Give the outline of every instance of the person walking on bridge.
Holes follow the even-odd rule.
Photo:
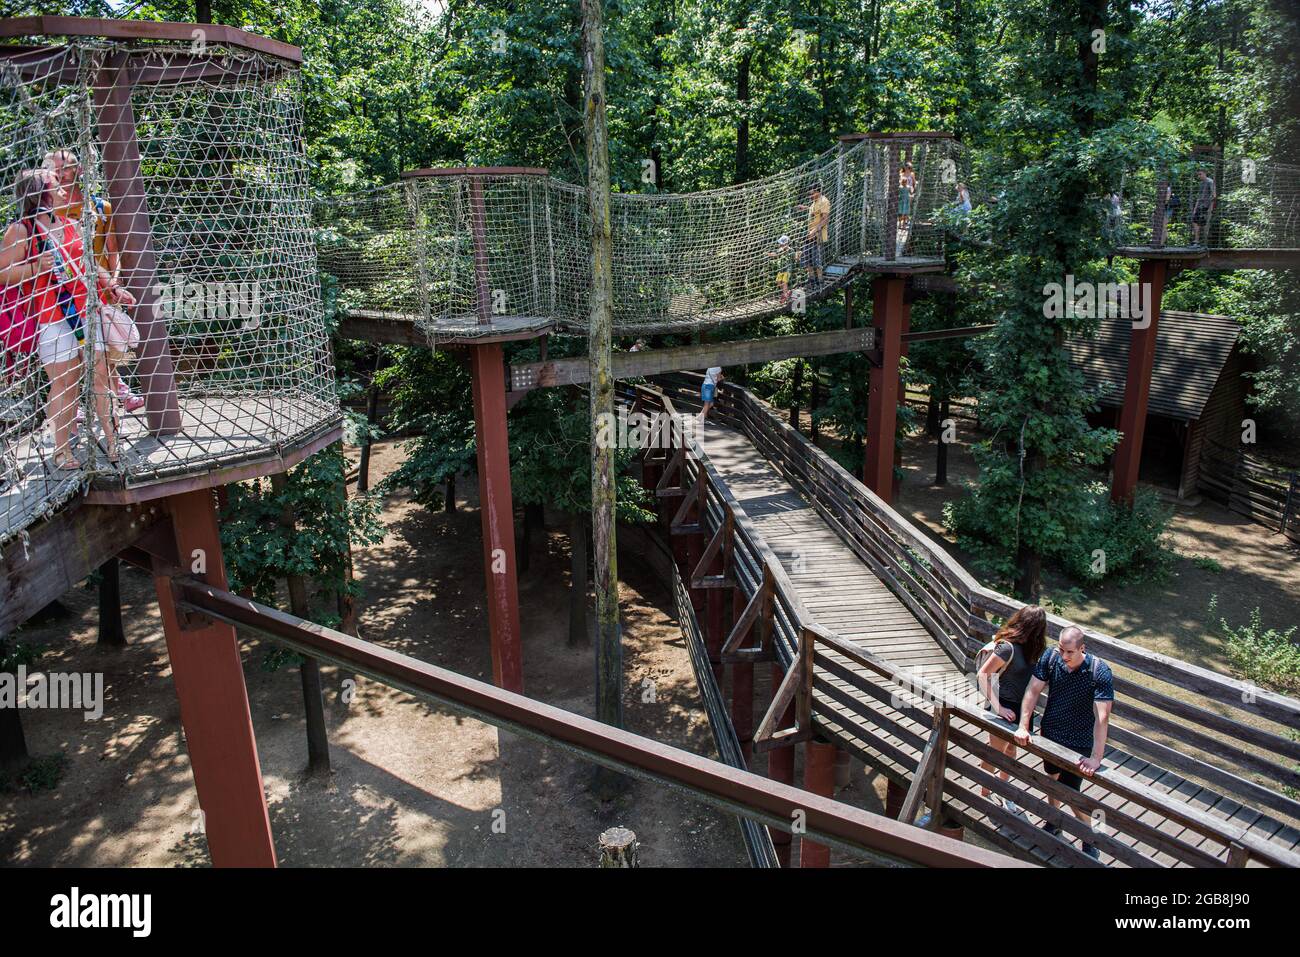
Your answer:
[[[797,210],[807,210],[808,217],[807,228],[802,253],[802,260],[808,274],[808,281],[814,291],[821,286],[824,274],[824,248],[829,239],[828,226],[831,213],[831,205],[829,199],[822,193],[820,183],[814,183],[810,192],[810,203],[797,206]]]
[[[1044,653],[1046,642],[1046,612],[1038,605],[1028,605],[1015,612],[977,656],[976,680],[980,691],[996,716],[1016,726],[1020,724],[1022,703],[1035,665]],[[1014,742],[990,732],[989,744],[1014,760],[1018,751]],[[1025,812],[1011,800],[991,793],[989,788],[981,787],[981,795],[1001,804],[1010,812],[1023,817]],[[1002,780],[1009,781],[1009,771],[998,771],[986,760],[981,767],[990,774],[996,772]],[[1032,712],[1028,726],[1032,727]]]
[[[1091,777],[1101,766],[1108,733],[1108,725],[1114,701],[1113,676],[1108,665],[1086,651],[1085,637],[1081,629],[1071,625],[1061,632],[1057,647],[1044,653],[1034,669],[1022,702],[1016,740],[1022,746],[1028,745],[1031,733],[1029,723],[1042,692],[1050,686],[1050,693],[1041,723],[1040,734],[1049,741],[1083,754],[1073,770],[1045,761],[1044,770],[1054,779],[1076,791],[1081,789],[1082,777]],[[1074,816],[1091,827],[1091,820],[1087,810],[1072,806]],[[1100,854],[1094,844],[1084,841],[1082,850],[1090,857],[1098,859]],[[1047,820],[1039,826],[1054,836],[1060,835],[1061,828]],[[1061,803],[1053,796],[1048,796],[1052,807],[1059,808]]]
[[[715,401],[717,390],[725,378],[722,367],[711,367],[706,370],[701,390],[701,397],[703,404],[699,422],[703,425]]]

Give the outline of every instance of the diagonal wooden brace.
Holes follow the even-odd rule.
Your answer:
[[[812,656],[814,645],[813,636],[806,630],[801,633],[798,654],[773,697],[772,701],[753,738],[753,750],[763,752],[809,740],[813,737],[811,708]],[[794,723],[788,728],[778,728],[782,715],[794,704]]]
[[[937,831],[941,825],[942,786],[946,769],[946,756],[950,709],[942,706],[936,706],[933,713],[933,727],[899,814],[899,821],[908,824],[912,824],[920,807],[922,796],[926,796],[926,802],[930,809],[928,829]]]
[[[684,490],[672,486],[670,483],[675,474],[682,469],[685,458],[685,448],[677,448],[669,460],[656,485],[656,494],[660,497],[666,497],[676,494],[681,494]]]
[[[692,508],[701,501],[704,479],[702,470],[697,480],[687,493],[679,507],[670,524],[670,534],[693,534],[702,532],[702,525],[697,521],[689,524],[686,520]]]
[[[733,531],[731,514],[727,515],[726,521],[718,527],[705,549],[700,560],[691,575],[690,588],[719,588],[732,587],[734,584],[724,565],[723,574],[710,575],[707,570],[729,542]]]
[[[720,652],[721,661],[725,663],[758,662],[775,660],[770,640],[772,605],[772,579],[766,567],[764,578],[736,621]],[[745,638],[752,633],[756,634],[759,642],[748,647],[744,645]],[[769,636],[765,643],[764,634]]]

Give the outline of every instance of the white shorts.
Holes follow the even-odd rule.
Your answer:
[[[75,333],[65,320],[57,320],[43,325],[40,330],[37,349],[40,360],[44,365],[67,362],[80,356],[84,345],[78,342]],[[97,353],[105,350],[102,337],[97,336],[95,345]]]

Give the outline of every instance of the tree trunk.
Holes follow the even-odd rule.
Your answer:
[[[588,566],[587,543],[588,536],[585,515],[575,510],[571,515],[569,532],[571,567],[569,626],[568,645],[573,646],[586,645],[589,640],[587,616]]]
[[[200,23],[212,23],[212,4],[211,0],[194,0],[195,18],[195,22]]]
[[[589,197],[592,227],[592,279],[590,301],[589,355],[591,368],[592,462],[592,518],[594,534],[596,575],[595,590],[597,640],[596,661],[596,719],[616,727],[622,727],[622,657],[618,597],[615,521],[615,478],[613,449],[595,442],[597,421],[614,419],[614,380],[612,374],[612,244],[610,226],[610,173],[606,117],[605,62],[602,0],[581,0],[584,78],[584,111]],[[616,793],[620,776],[600,770],[595,778],[595,788],[600,797],[609,798]]]
[[[529,503],[524,506],[523,521],[522,547],[519,558],[520,575],[524,573],[530,565],[532,552],[537,543],[534,539],[537,532],[544,548],[545,540],[544,505]]]
[[[97,644],[112,647],[124,647],[126,643],[122,619],[120,589],[120,561],[114,557],[107,560],[100,566],[99,601],[99,627]]]
[[[369,488],[369,474],[372,442],[368,431],[360,450],[359,473],[357,487],[358,493],[366,493]],[[379,392],[372,379],[367,396],[367,406],[366,421],[368,427],[373,428],[377,416]]]
[[[935,486],[945,486],[947,482],[948,458],[948,444],[945,440],[946,429],[939,427],[939,440],[937,444]],[[949,407],[949,400],[946,396],[942,401],[939,416],[939,422],[945,421],[948,417]]]
[[[1015,584],[1016,597],[1027,603],[1038,603],[1041,590],[1041,556],[1034,550],[1022,543],[1017,551],[1017,576]]]
[[[308,746],[308,773],[323,773],[329,771],[330,765],[319,664],[315,659],[303,656],[300,668]],[[310,609],[305,580],[300,574],[286,574],[291,614],[305,621],[310,619]],[[272,476],[272,485],[275,493],[283,499],[279,522],[291,542],[296,536],[296,517],[292,503],[285,495],[287,480],[285,473],[278,473]]]
[[[340,618],[339,630],[354,637],[358,636],[355,596],[352,591],[354,579],[354,569],[351,549],[350,528],[347,511],[346,461],[340,448],[341,471],[338,487],[338,497],[341,516],[346,532],[346,540],[339,558],[341,567],[342,581],[336,592],[337,613]]]
[[[791,397],[789,411],[789,421],[791,426],[796,432],[800,431],[800,406],[802,394],[804,362],[796,357],[791,389]]]
[[[0,708],[0,769],[15,769],[26,763],[29,757],[23,729],[20,709],[15,708]]]
[[[737,127],[736,150],[734,184],[745,183],[749,177],[749,152],[750,126],[748,112],[750,97],[750,73],[753,54],[752,49],[747,49],[742,55],[738,64],[736,92],[740,115]]]
[[[937,436],[941,431],[940,423],[942,417],[940,413],[937,386],[931,385],[927,405],[926,428],[926,435]]]
[[[453,514],[457,511],[456,498],[456,476],[453,474],[446,479],[446,484],[444,498],[444,511],[448,514]]]

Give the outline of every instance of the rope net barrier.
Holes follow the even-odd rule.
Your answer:
[[[1107,199],[1107,231],[1117,247],[1222,250],[1245,249],[1300,249],[1300,167],[1265,159],[1215,154],[1194,154],[1163,169],[1139,169],[1126,174],[1118,191]]]
[[[55,47],[0,48],[0,174],[5,236],[0,242],[0,541],[5,541],[91,485],[120,488],[274,458],[337,426],[339,415],[316,266],[296,64],[234,45],[167,41],[108,42],[77,39]]]
[[[615,331],[625,335],[719,326],[800,309],[807,300],[840,285],[851,273],[876,263],[902,268],[942,265],[947,235],[962,225],[966,156],[960,145],[946,136],[901,135],[842,144],[801,166],[767,178],[717,190],[683,194],[614,194],[611,199]],[[533,327],[585,334],[588,326],[591,220],[585,188],[535,172],[436,171],[444,175],[410,176],[395,184],[318,202],[316,209],[320,266],[339,280],[341,306],[355,314],[409,317],[424,327],[432,343]]]

